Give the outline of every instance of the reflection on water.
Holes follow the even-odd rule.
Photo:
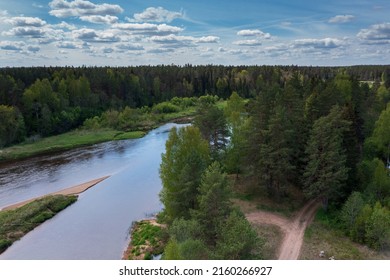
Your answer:
[[[63,211],[28,234],[1,255],[0,259],[120,259],[128,241],[128,234],[132,221],[139,220],[151,213],[159,211],[162,207],[159,201],[158,194],[161,189],[161,182],[159,176],[159,166],[168,136],[167,132],[175,124],[166,124],[140,139],[111,142],[49,156],[44,156],[15,163],[0,165],[0,207],[29,198],[34,197],[107,175],[113,175],[81,195],[78,202]]]
[[[52,155],[47,155],[19,161],[16,163],[6,163],[0,165],[0,208],[10,204],[56,191],[103,176],[112,174],[123,168],[131,160],[132,154],[132,149],[138,145],[141,139],[133,140],[116,141],[94,145]]]

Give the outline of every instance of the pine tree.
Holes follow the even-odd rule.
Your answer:
[[[343,110],[338,106],[334,106],[328,115],[320,118],[314,123],[306,149],[307,159],[307,163],[304,175],[304,192],[308,198],[321,198],[324,209],[327,209],[329,199],[337,199],[341,190],[344,186],[348,175],[348,169],[346,166],[346,154],[343,148],[343,134],[351,123],[342,119]]]
[[[230,211],[230,204],[229,198],[230,194],[228,188],[228,183],[226,174],[222,172],[219,162],[215,162],[210,165],[203,175],[199,190],[198,203],[199,208],[193,212],[193,216],[198,222],[202,230],[205,239],[209,245],[215,245],[218,229],[222,221],[224,221]]]
[[[225,148],[227,143],[227,137],[229,133],[225,117],[223,111],[216,106],[212,104],[201,104],[198,111],[197,116],[194,121],[195,126],[199,128],[203,137],[210,143],[211,151],[214,158],[218,158],[218,154],[221,150]]]
[[[259,172],[260,172],[263,184],[267,187],[268,193],[278,198],[279,198],[285,194],[292,172],[295,168],[292,161],[293,157],[293,149],[291,148],[292,138],[292,130],[289,121],[286,117],[285,110],[281,106],[277,106],[274,113],[269,121],[268,129],[264,131],[265,142],[260,146],[259,161]]]

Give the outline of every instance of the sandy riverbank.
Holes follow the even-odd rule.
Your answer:
[[[106,179],[110,177],[111,176],[106,176],[100,178],[71,187],[64,189],[60,191],[51,193],[46,195],[45,196],[49,195],[78,195],[99,183]],[[44,197],[44,196],[41,196],[42,197],[38,197],[24,201],[13,204],[0,209],[0,211],[5,210],[10,210],[18,208],[31,202],[37,199]]]

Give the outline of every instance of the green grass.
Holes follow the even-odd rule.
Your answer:
[[[13,146],[0,150],[0,160],[13,160],[25,158],[37,155],[60,151],[68,150],[79,147],[114,140],[130,139],[143,137],[146,133],[142,131],[123,132],[109,129],[87,130],[80,129],[59,135],[43,138],[33,143],[25,143]]]
[[[166,242],[166,230],[160,226],[152,224],[150,221],[141,221],[135,223],[132,230],[131,241],[130,246],[131,250],[128,259],[137,259],[141,255],[143,255],[143,259],[151,259],[153,255],[157,255],[162,253]]]
[[[161,235],[161,227],[153,225],[147,222],[143,221],[136,223],[136,230],[133,231],[132,240],[132,244],[135,246],[151,244],[153,246],[157,245],[157,243],[159,239],[159,235]]]
[[[142,131],[132,131],[128,132],[125,132],[117,134],[114,138],[114,140],[120,140],[133,139],[142,138],[146,133]]]
[[[314,222],[305,230],[304,243],[301,252],[300,259],[308,259],[313,260],[320,259],[319,254],[320,251],[324,251],[326,256],[324,259],[327,259],[333,255],[337,260],[354,260],[389,259],[390,257],[389,253],[378,252],[368,248],[368,247],[351,241],[344,233],[337,225],[334,217],[329,216],[320,209],[317,213]]]
[[[0,211],[0,254],[13,244],[12,243],[20,238],[40,224],[56,215],[56,214],[78,200],[76,196],[70,196],[56,195],[54,196],[49,196],[36,200],[17,209],[11,210]]]

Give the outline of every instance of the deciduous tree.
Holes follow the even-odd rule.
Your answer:
[[[190,216],[190,209],[197,208],[198,203],[196,198],[199,192],[198,187],[199,187],[201,178],[204,171],[208,166],[210,158],[209,145],[202,137],[198,128],[193,126],[189,126],[179,129],[173,128],[170,133],[169,138],[166,143],[166,152],[162,156],[162,162],[160,166],[160,175],[163,184],[163,188],[160,194],[160,198],[164,205],[165,210],[168,217],[172,221],[173,219],[182,217],[187,218]]]

